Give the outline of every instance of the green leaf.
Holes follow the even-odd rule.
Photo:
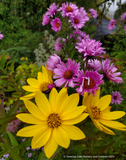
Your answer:
[[[15,113],[14,115],[8,116],[4,117],[6,118],[1,118],[0,121],[0,125],[2,125],[10,122],[18,118],[14,117],[17,115]]]
[[[14,147],[18,146],[18,143],[14,136],[9,132],[8,131],[8,135],[10,139],[12,146]]]
[[[37,160],[48,160],[48,158],[46,157],[44,152],[41,152],[39,155]]]
[[[0,62],[2,67],[4,68],[5,64],[5,55],[4,53],[1,57],[1,58]]]
[[[0,118],[4,118],[5,116],[5,111],[3,103],[3,100],[1,100],[0,109]]]

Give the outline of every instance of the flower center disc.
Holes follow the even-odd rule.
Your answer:
[[[66,8],[68,12],[72,12],[73,10],[71,7],[67,6]]]
[[[114,73],[110,70],[112,69],[109,69],[110,74],[112,74]]]
[[[53,113],[51,114],[50,114],[47,120],[48,126],[48,127],[53,128],[55,128],[56,126],[56,128],[61,125],[61,120],[59,115],[54,113]]]
[[[74,23],[77,24],[79,23],[79,20],[78,19],[74,19]]]
[[[117,100],[117,96],[112,97],[116,100]]]
[[[94,107],[91,109],[93,116],[93,118],[96,119],[100,119],[100,112],[101,114],[100,108]]]
[[[64,78],[67,79],[71,79],[73,76],[73,72],[71,70],[67,70],[64,74]]]
[[[41,84],[39,87],[40,91],[45,91],[46,90],[48,85],[50,84],[46,83],[43,83],[45,84]]]
[[[84,79],[84,86],[82,86],[86,89],[91,89],[95,86],[95,82],[91,77],[89,81],[89,79]]]
[[[57,29],[60,25],[57,21],[55,25],[57,27]]]

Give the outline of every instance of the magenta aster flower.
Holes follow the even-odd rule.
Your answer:
[[[4,35],[3,37],[3,34],[0,34],[0,39],[3,39]],[[1,33],[1,32],[0,31],[0,33]]]
[[[100,47],[102,43],[99,42],[101,41],[96,41],[92,39],[86,38],[88,39],[82,39],[82,41],[77,43],[76,44],[75,48],[78,49],[78,52],[83,53],[84,57],[84,59],[89,56],[100,56],[101,54],[105,54],[104,48],[102,47]]]
[[[80,87],[76,89],[78,93],[82,95],[83,97],[84,93],[84,92],[93,93],[91,94],[95,95],[95,92],[98,88],[99,90],[99,85],[103,84],[103,79],[102,81],[103,75],[100,74],[96,71],[90,71],[86,70],[85,74],[83,70],[82,70],[80,71],[79,71],[77,75],[76,82],[78,82],[76,85]]]
[[[86,35],[86,33],[77,29],[74,31],[73,30],[73,34],[80,36],[79,37],[79,38],[84,39],[89,39],[89,35]]]
[[[62,17],[68,16],[67,17],[71,15],[77,10],[78,10],[78,6],[77,8],[76,4],[72,4],[71,1],[69,5],[67,1],[65,5],[65,3],[62,4],[62,7],[59,8],[58,11],[61,11]]]
[[[61,62],[61,61],[60,57],[56,54],[55,54],[51,56],[50,55],[47,63],[47,68],[52,71],[57,67],[55,66]]]
[[[61,87],[65,82],[65,87],[67,87],[67,85],[72,88],[75,86],[74,81],[75,77],[78,72],[80,67],[80,63],[76,64],[74,60],[72,62],[72,60],[68,58],[66,65],[64,64],[66,63],[62,62],[56,66],[58,67],[54,69],[54,74],[56,75],[52,78],[56,78],[58,79],[54,82],[57,87]]]
[[[61,22],[59,18],[56,18],[52,20],[51,24],[52,28],[50,28],[56,32],[61,30],[61,26],[62,26]]]
[[[28,157],[32,157],[32,153],[28,153]]]
[[[113,30],[111,29],[115,28],[116,24],[116,20],[112,19],[109,21],[108,30]]]
[[[91,15],[93,18],[97,18],[97,11],[93,9],[89,9],[89,11]]]
[[[125,21],[126,17],[126,12],[124,12],[121,16],[121,20],[124,21]]]
[[[105,75],[112,81],[116,83],[122,83],[122,78],[120,77],[116,77],[118,76],[122,73],[120,72],[113,73],[116,71],[117,71],[117,69],[113,63],[110,64],[111,60],[107,59],[106,60],[102,60],[102,69]]]
[[[56,51],[59,51],[62,50],[62,47],[63,47],[64,43],[66,42],[66,39],[62,38],[59,37],[59,38],[57,38],[57,40],[56,40],[56,44],[54,44],[55,48]],[[61,42],[61,41],[63,41]],[[62,43],[62,42],[64,42]]]
[[[120,93],[120,92],[115,91],[114,93],[112,90],[112,98],[111,102],[113,105],[113,103],[117,104],[121,104],[121,103],[123,99],[121,94]]]
[[[59,5],[55,5],[57,4],[55,2],[51,4],[49,8],[47,8],[48,12],[47,10],[46,15],[50,15],[48,16],[53,17],[54,14],[55,16],[55,14],[58,10]]]
[[[88,61],[88,65],[92,68],[97,71],[100,71],[101,69],[101,62],[100,61],[96,59],[92,60],[89,59]]]
[[[50,18],[45,14],[43,17],[42,25],[44,26],[45,25],[49,23],[50,22]]]

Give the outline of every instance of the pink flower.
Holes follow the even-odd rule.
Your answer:
[[[18,119],[14,120],[10,123],[7,125],[7,132],[11,132],[10,133],[12,132],[15,133],[18,129],[18,127],[21,123],[22,122]]]
[[[96,59],[92,60],[89,59],[88,61],[88,65],[92,68],[97,71],[100,71],[101,69],[101,62],[100,61]]]
[[[56,75],[52,78],[57,78],[54,83],[55,83],[57,87],[61,87],[65,82],[65,87],[67,87],[67,85],[72,88],[75,86],[74,81],[75,77],[78,72],[80,67],[80,63],[76,64],[74,60],[72,62],[72,60],[68,58],[66,65],[64,64],[66,63],[62,62],[56,66],[58,67],[54,69],[54,74]]]
[[[0,34],[0,39],[3,39],[4,35],[2,34]],[[1,32],[0,31],[0,33],[1,33]]]
[[[89,39],[89,35],[86,35],[86,33],[77,29],[73,31],[73,34],[78,35],[80,39]]]
[[[54,16],[57,11],[59,6],[58,4],[57,6],[55,2],[51,4],[49,8],[47,8],[48,12],[47,10],[46,15],[50,15],[48,16],[53,17],[53,14]]]
[[[126,17],[126,12],[124,12],[121,16],[121,20],[124,21],[125,21]]]
[[[54,44],[55,48],[56,51],[61,51],[64,44],[66,42],[66,39],[63,38],[57,38],[57,40],[56,40],[56,44]],[[61,41],[63,41],[61,42]],[[63,42],[63,43],[62,43]]]
[[[61,22],[59,18],[56,18],[52,20],[51,24],[52,28],[50,28],[56,32],[61,30],[61,26],[62,26]]]
[[[122,73],[120,72],[113,73],[116,71],[117,71],[117,69],[113,63],[110,65],[111,60],[107,59],[106,60],[102,60],[102,69],[105,75],[112,81],[116,83],[122,83],[122,78],[120,77],[116,77],[118,76]]]
[[[50,22],[50,18],[45,14],[43,17],[43,21],[42,24],[43,26],[49,23]]]
[[[50,55],[47,63],[47,68],[52,71],[56,68],[57,64],[59,64],[61,61],[60,57],[56,54],[55,54],[51,56]]]
[[[28,153],[28,157],[32,157],[32,153]]]
[[[101,41],[96,41],[92,39],[86,38],[87,39],[82,39],[82,41],[77,43],[76,44],[75,48],[78,49],[78,52],[83,53],[84,57],[84,59],[88,57],[89,56],[100,56],[101,54],[105,54],[105,52],[103,47],[100,47],[102,43],[99,42]]]
[[[93,18],[97,18],[97,11],[93,9],[89,9],[89,11],[91,15]]]
[[[77,8],[76,4],[72,4],[71,1],[69,5],[67,1],[65,5],[65,3],[62,4],[62,7],[59,8],[58,11],[61,11],[62,17],[68,16],[67,17],[71,15],[77,10],[78,10],[78,6]]]
[[[78,93],[82,95],[83,97],[84,93],[84,92],[93,93],[91,94],[95,95],[95,92],[98,88],[99,90],[99,85],[103,84],[103,79],[102,81],[103,75],[100,74],[96,71],[90,71],[86,70],[85,74],[83,70],[82,70],[80,71],[79,71],[77,75],[76,82],[78,82],[76,85],[80,87],[76,89]]]
[[[111,102],[113,105],[113,103],[117,104],[121,104],[121,103],[123,99],[121,94],[120,93],[120,92],[115,91],[114,93],[112,90],[112,98]]]
[[[126,24],[124,27],[125,32],[126,34]]]
[[[116,24],[116,20],[112,19],[109,21],[108,30],[113,30],[111,29],[115,28]]]

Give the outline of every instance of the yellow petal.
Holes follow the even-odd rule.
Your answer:
[[[67,120],[65,120],[61,123],[64,124],[69,125],[76,124],[82,121],[88,117],[86,116],[90,115],[87,113],[83,113],[77,117],[73,119]]]
[[[111,135],[115,135],[115,133],[106,127],[101,124],[99,125],[102,127],[103,131],[104,132]]]
[[[46,80],[44,74],[42,72],[38,72],[37,78],[40,83],[44,83]]]
[[[96,92],[95,90],[96,95],[94,97],[92,94],[91,102],[91,106],[97,106],[100,94],[100,90],[99,88]]]
[[[45,145],[49,139],[50,138],[52,129],[50,128],[49,128],[43,132],[41,132],[35,135],[32,140],[31,145],[33,149],[39,148]]]
[[[51,107],[52,112],[54,112],[55,108],[56,99],[58,95],[58,93],[56,89],[54,88],[53,88],[50,93],[49,96],[49,100]]]
[[[43,121],[37,118],[30,114],[25,113],[21,113],[15,116],[17,117],[17,118],[26,123],[33,124],[40,124],[45,125],[48,123],[45,121]]]
[[[46,120],[47,118],[45,116],[33,102],[26,100],[24,102],[26,107],[31,114],[37,118],[41,119],[42,120]]]
[[[42,71],[46,78],[47,76],[48,78],[48,73],[46,68],[43,66],[42,67]]]
[[[119,130],[126,130],[126,126],[123,124],[119,122],[115,121],[105,120],[99,119],[99,122],[108,127]]]
[[[82,114],[82,113],[86,108],[84,105],[82,106],[75,107],[71,109],[66,111],[67,112],[64,112],[60,115],[62,120],[67,120],[75,118]]]
[[[17,132],[17,136],[28,137],[32,137],[40,132],[43,132],[44,129],[44,132],[47,128],[47,127],[42,125],[36,124],[38,125],[34,125],[28,126],[24,128],[23,128]]]
[[[47,157],[48,158],[50,158],[54,153],[57,149],[58,145],[55,140],[54,137],[54,133],[52,129],[52,134],[47,142],[44,146],[44,150],[45,154]]]
[[[111,102],[111,95],[107,95],[99,99],[97,106],[98,109],[99,107],[101,111],[107,108]]]
[[[57,143],[58,144],[63,147],[65,148],[69,148],[68,147],[70,143],[70,139],[68,135],[64,129],[63,129],[59,126],[58,128],[54,128],[54,136],[55,140]]]
[[[59,112],[61,115],[61,112],[66,112],[72,108],[77,107],[77,106],[79,102],[79,94],[77,93],[75,93],[71,95],[66,98],[59,108]]]
[[[25,86],[22,87],[22,88],[27,91],[31,92],[35,92],[36,90],[37,89],[31,86],[27,85]]]
[[[93,122],[93,115],[91,110],[90,107],[87,107],[86,110],[88,112],[91,119]]]
[[[110,112],[106,113],[108,112],[104,113],[101,113],[101,119],[109,120],[113,120],[118,119],[124,116],[125,114],[125,112],[123,111],[112,111],[114,112]]]
[[[83,97],[82,104],[86,106],[90,107],[90,104],[88,100],[88,94],[89,93],[85,92]]]
[[[21,97],[20,96],[20,100],[29,100],[35,97],[35,93],[31,93],[25,96]]]
[[[36,103],[38,106],[38,107],[40,110],[46,117],[50,115],[49,114],[51,113],[51,107],[49,102],[47,98],[44,93],[40,92],[42,91],[37,91],[35,94],[35,99]]]
[[[37,80],[33,78],[28,78],[27,80],[28,84],[32,86],[32,87],[39,88],[40,84],[41,83]]]
[[[107,107],[107,108],[102,111],[102,113],[106,113],[110,112],[110,111],[112,107],[110,106]]]
[[[85,138],[85,134],[77,127],[72,125],[68,126],[69,125],[62,125],[61,127],[65,130],[68,135],[70,139],[75,140],[80,140]]]
[[[93,119],[93,122],[96,127],[101,131],[103,131],[103,129],[101,125],[97,120]]]

